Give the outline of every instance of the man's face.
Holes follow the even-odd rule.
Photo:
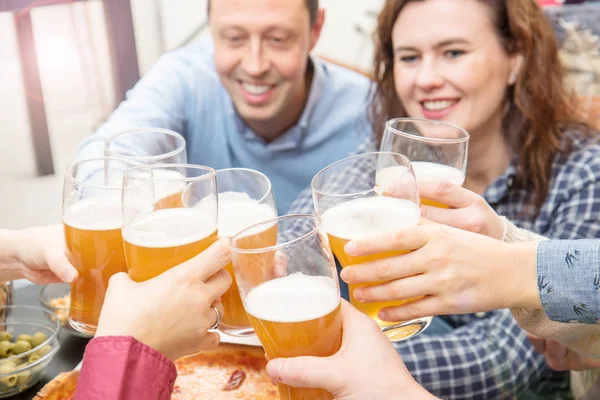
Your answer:
[[[309,12],[304,0],[217,0],[211,2],[209,22],[215,47],[215,62],[217,71],[223,84],[229,93],[240,116],[249,124],[264,124],[281,117],[291,110],[298,110],[298,104],[304,104],[307,89],[305,80],[308,54],[315,45],[319,35],[323,16],[311,26]]]

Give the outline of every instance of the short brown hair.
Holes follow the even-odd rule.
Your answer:
[[[319,0],[305,0],[305,3],[309,12],[310,21],[311,25],[315,22],[318,14],[319,6]],[[210,0],[208,0],[207,3],[207,15],[211,14],[210,13]]]

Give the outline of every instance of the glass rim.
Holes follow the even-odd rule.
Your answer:
[[[335,166],[343,162],[353,159],[367,156],[380,155],[380,154],[398,156],[406,162],[410,172],[416,180],[413,167],[411,162],[409,158],[402,154],[396,152],[384,151],[376,151],[372,152],[368,152],[354,155],[341,159],[325,167],[318,172],[313,178],[311,182],[311,189],[312,193],[316,193],[324,196],[333,197],[344,197],[362,195],[367,194],[375,189],[370,189],[365,191],[343,194],[332,194],[323,192],[315,188],[315,182],[318,177],[323,173],[330,168]]]
[[[402,117],[388,120],[385,124],[385,128],[393,132],[394,134],[410,138],[424,142],[451,144],[458,144],[468,142],[470,138],[470,134],[464,129],[456,125],[441,121],[422,118],[412,118]],[[437,138],[420,136],[402,131],[391,125],[397,122],[416,122],[430,124],[430,125],[445,126],[454,129],[463,134],[463,136],[459,138]]]
[[[152,156],[130,156],[116,155],[118,156],[135,160],[145,160],[152,161],[165,159],[176,155],[185,150],[186,144],[185,138],[180,134],[172,130],[161,128],[136,128],[134,129],[126,130],[115,134],[111,136],[104,141],[104,150],[106,154],[110,153],[109,145],[112,140],[123,135],[145,131],[152,131],[164,134],[176,138],[182,142],[176,149],[164,154]]]
[[[143,164],[126,169],[123,174],[123,177],[128,179],[142,181],[152,180],[153,181],[163,181],[192,182],[197,182],[206,179],[214,178],[216,181],[216,170],[210,167],[192,164],[182,164],[164,163],[162,164],[155,164],[145,165]],[[132,172],[144,169],[152,170],[155,169],[174,169],[176,168],[181,168],[206,171],[206,173],[195,177],[168,178],[159,178],[152,176],[148,178],[131,177]]]
[[[240,171],[249,172],[262,177],[268,183],[268,187],[264,195],[256,202],[261,203],[268,197],[271,192],[272,195],[272,184],[269,178],[263,173],[259,171],[253,169],[247,168],[225,168],[216,170],[217,180],[217,192],[218,190],[218,173],[221,172]]]
[[[280,249],[289,245],[303,240],[309,236],[312,235],[320,230],[322,222],[320,216],[313,214],[291,214],[277,217],[254,224],[237,233],[237,234],[230,238],[230,244],[232,252],[244,254],[256,254],[279,250]],[[289,219],[311,219],[316,221],[316,226],[308,232],[288,241],[284,243],[274,245],[255,249],[241,249],[234,245],[234,241],[248,231],[262,225],[277,223],[282,220],[286,220]]]
[[[73,168],[81,164],[89,162],[108,161],[115,161],[132,164],[134,166],[124,169],[123,174],[124,176],[126,171],[132,168],[137,168],[145,165],[137,161],[123,157],[111,156],[105,156],[101,157],[87,158],[83,159],[74,161],[67,165],[65,172],[65,179],[69,180],[72,184],[82,185],[86,187],[95,189],[114,190],[121,190],[123,186],[118,186],[100,185],[87,183],[77,179],[73,177],[71,172]]]

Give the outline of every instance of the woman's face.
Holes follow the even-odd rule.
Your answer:
[[[508,55],[498,37],[489,7],[479,0],[428,0],[410,2],[404,7],[395,23],[392,33],[394,52],[394,74],[396,93],[409,116],[445,121],[466,129],[474,138],[499,131],[506,99],[506,90],[517,67],[517,57]]]

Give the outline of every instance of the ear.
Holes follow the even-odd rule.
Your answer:
[[[507,81],[508,85],[514,85],[522,71],[521,71],[524,60],[524,56],[520,53],[516,53],[511,56],[510,67],[510,73]]]
[[[313,49],[316,45],[321,34],[322,28],[324,24],[325,20],[325,11],[322,7],[318,12],[317,16],[311,28],[311,39],[309,51]]]

